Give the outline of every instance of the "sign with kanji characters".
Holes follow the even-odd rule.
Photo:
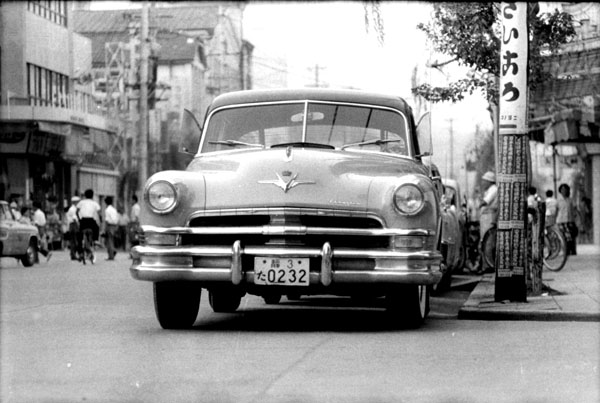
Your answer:
[[[513,3],[502,3],[501,14],[502,21],[501,42],[501,52],[500,59],[501,63],[500,74],[500,103],[499,130],[501,135],[506,132],[515,133],[527,133],[527,115],[522,113],[527,108],[527,77],[528,43],[527,16],[527,2],[515,2]]]

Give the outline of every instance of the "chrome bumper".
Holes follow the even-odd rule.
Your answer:
[[[154,282],[169,281],[229,282],[235,285],[246,283],[254,284],[254,271],[244,271],[241,260],[244,255],[269,257],[297,257],[320,258],[320,271],[310,271],[310,285],[351,284],[412,284],[429,285],[436,284],[441,278],[440,264],[442,259],[441,253],[434,251],[402,252],[393,251],[334,249],[326,241],[321,248],[288,248],[264,246],[260,247],[253,246],[243,247],[238,240],[230,247],[172,246],[136,246],[131,250],[133,261],[130,271],[134,279]],[[375,261],[375,268],[368,270],[333,270],[334,259],[371,259]],[[229,264],[207,265],[200,267],[194,265],[194,258],[202,257],[208,262],[212,258]]]

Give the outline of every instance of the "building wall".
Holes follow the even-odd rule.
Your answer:
[[[25,69],[22,64],[13,62],[24,60],[25,42],[25,33],[23,29],[25,25],[25,18],[26,8],[22,5],[26,3],[13,3],[15,4],[3,3],[0,15],[3,34],[1,43],[2,53],[1,63],[2,99],[4,104],[7,90],[19,96],[25,96],[26,90]],[[23,89],[25,84],[25,90]]]
[[[71,74],[70,55],[70,46],[69,32],[67,28],[32,13],[26,12],[24,35],[24,61],[29,62],[68,76]]]

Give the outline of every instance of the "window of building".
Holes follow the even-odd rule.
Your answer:
[[[67,27],[67,6],[65,0],[28,0],[28,10],[33,13],[58,24]]]
[[[67,97],[69,89],[68,84],[68,77],[62,74],[61,74],[30,63],[27,64],[28,90],[28,94],[31,105],[38,106],[44,106],[67,107]]]

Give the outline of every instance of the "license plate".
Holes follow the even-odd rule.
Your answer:
[[[254,257],[254,283],[264,285],[309,286],[309,258],[284,258],[262,257]]]

